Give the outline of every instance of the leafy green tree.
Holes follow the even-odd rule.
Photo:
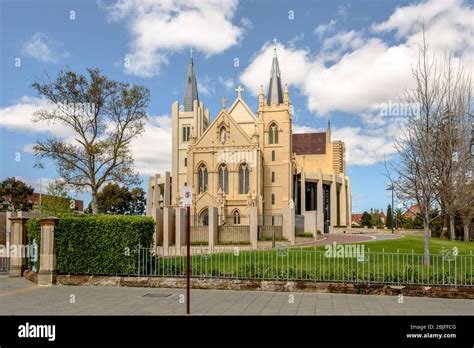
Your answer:
[[[59,215],[67,213],[71,213],[74,209],[74,200],[69,195],[67,191],[63,181],[59,180],[54,180],[48,184],[47,193],[41,197],[41,201],[39,207],[39,211],[51,215]]]
[[[392,229],[393,225],[393,219],[392,208],[390,204],[389,204],[387,208],[386,226],[388,229]]]
[[[98,213],[97,196],[103,185],[111,181],[126,185],[136,185],[140,183],[140,178],[134,170],[130,144],[133,139],[143,133],[147,115],[146,111],[149,101],[150,91],[144,87],[110,80],[97,69],[88,69],[85,76],[70,70],[60,71],[54,81],[34,82],[31,87],[36,90],[39,97],[46,99],[53,108],[37,110],[32,121],[61,125],[66,133],[71,134],[71,142],[61,137],[51,136],[44,140],[38,140],[33,148],[37,161],[35,166],[42,167],[44,159],[52,160],[56,166],[60,177],[69,185],[78,190],[84,191],[90,189],[92,196],[92,213]]]
[[[108,183],[97,196],[98,208],[100,213],[127,215],[144,215],[146,203],[145,194],[142,188],[138,187],[133,188],[131,191],[125,186],[122,187],[115,183]]]
[[[372,218],[370,214],[366,211],[364,211],[362,216],[361,219],[360,224],[363,226],[372,227]]]
[[[0,195],[4,203],[0,205],[2,211],[10,210],[14,209],[15,210],[27,211],[32,208],[32,204],[28,202],[27,197],[32,194],[33,194],[34,190],[33,188],[22,181],[18,180],[14,177],[10,177],[0,182]],[[10,196],[11,205],[7,203],[5,197]]]
[[[371,213],[371,225],[375,227],[380,227],[381,225],[381,220],[379,211],[377,209],[373,209]]]

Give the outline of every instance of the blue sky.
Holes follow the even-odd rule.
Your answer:
[[[1,27],[0,154],[1,158],[0,179],[10,176],[20,177],[39,190],[39,178],[44,185],[57,175],[52,164],[41,170],[33,168],[34,157],[30,149],[35,140],[52,134],[68,136],[59,127],[31,124],[31,112],[47,104],[36,96],[30,85],[35,79],[44,79],[47,73],[54,78],[58,71],[67,67],[82,73],[89,67],[98,67],[111,79],[144,85],[151,90],[150,117],[144,136],[132,145],[136,166],[143,178],[154,173],[170,169],[170,103],[182,99],[189,49],[193,47],[200,96],[214,117],[220,108],[220,99],[224,96],[232,102],[235,97],[234,89],[240,84],[245,88],[244,97],[252,109],[256,110],[258,86],[268,83],[271,60],[272,39],[276,38],[283,82],[288,83],[294,110],[295,131],[317,131],[325,128],[329,118],[332,124],[333,138],[346,142],[348,171],[351,178],[354,214],[373,207],[385,209],[390,200],[385,190],[384,159],[395,160],[392,138],[404,124],[399,117],[381,117],[382,110],[393,103],[404,89],[411,86],[410,69],[416,55],[416,46],[420,38],[420,22],[425,19],[429,44],[435,52],[441,52],[446,48],[467,56],[471,68],[473,47],[472,28],[473,6],[461,0],[412,2],[408,1],[239,1],[92,1],[8,0],[1,3]],[[77,197],[89,201],[88,193],[78,193]]]

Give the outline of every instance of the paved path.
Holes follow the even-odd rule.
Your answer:
[[[398,297],[362,295],[269,292],[255,291],[205,290],[191,290],[191,312],[197,315],[470,315],[474,314],[474,300],[459,300],[413,297],[404,297],[400,304]],[[184,289],[140,288],[94,286],[65,286],[39,287],[24,279],[0,276],[0,315],[180,315],[185,313]],[[143,296],[147,294],[160,297]]]
[[[398,235],[380,234],[341,234],[330,234],[326,235],[323,239],[315,241],[313,240],[303,241],[299,241],[295,247],[308,246],[317,246],[331,244],[335,242],[338,244],[344,244],[364,242],[383,240],[397,239],[403,237]]]

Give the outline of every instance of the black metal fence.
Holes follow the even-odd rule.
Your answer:
[[[430,266],[424,265],[424,255],[419,253],[408,253],[377,251],[373,252],[361,245],[345,245],[343,255],[323,250],[296,248],[280,248],[268,250],[242,250],[238,247],[215,248],[203,247],[191,247],[191,277],[196,278],[256,279],[265,280],[301,280],[323,282],[334,282],[374,284],[443,286],[456,287],[474,287],[473,260],[472,251],[468,254],[446,253],[430,255]],[[135,266],[135,276],[185,277],[186,269],[185,247],[178,251],[176,248],[158,249],[140,247]]]

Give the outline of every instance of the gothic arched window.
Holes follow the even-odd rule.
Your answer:
[[[249,191],[249,169],[247,164],[245,163],[244,163],[240,165],[239,172],[239,194],[247,194]]]
[[[198,189],[199,193],[202,193],[206,191],[208,187],[208,174],[207,167],[203,164],[199,167],[198,172]]]
[[[225,164],[221,164],[218,171],[219,181],[218,179],[219,184],[219,188],[226,194],[228,194],[228,170],[226,165]]]
[[[240,223],[240,212],[237,210],[236,209],[233,213],[233,221],[234,225],[239,225]]]
[[[269,128],[269,144],[278,144],[279,140],[278,139],[278,131],[279,133],[278,127],[274,122]]]
[[[208,226],[209,224],[209,219],[208,210],[206,209],[203,211],[202,211],[199,217],[199,225],[202,226]]]

